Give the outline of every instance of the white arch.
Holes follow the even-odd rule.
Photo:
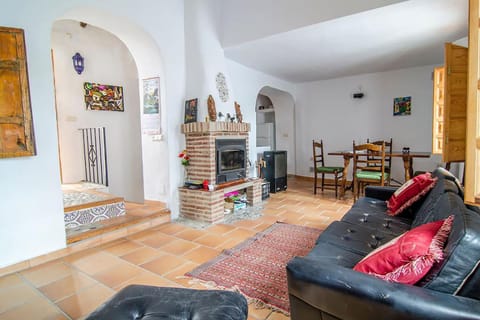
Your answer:
[[[274,105],[276,129],[275,136],[277,150],[287,150],[287,170],[288,174],[296,174],[295,143],[295,101],[292,94],[286,91],[274,88],[270,86],[263,86],[258,92],[258,94],[262,94],[269,97]]]
[[[120,17],[113,15],[107,11],[102,10],[96,7],[86,5],[73,8],[61,16],[57,20],[67,19],[81,21],[105,30],[111,33],[120,39],[127,47],[134,59],[137,66],[139,81],[139,86],[141,86],[141,79],[156,77],[160,77],[160,102],[161,128],[164,136],[167,129],[166,94],[166,75],[165,66],[160,49],[150,34],[133,22],[124,16]],[[142,144],[144,179],[145,198],[151,200],[157,200],[166,202],[168,206],[169,199],[168,195],[169,185],[169,164],[168,157],[169,151],[167,141],[160,136],[154,142],[151,136],[142,136]],[[142,94],[139,99],[143,99]]]

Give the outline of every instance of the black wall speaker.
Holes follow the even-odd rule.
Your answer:
[[[356,92],[358,93],[353,93],[353,98],[358,99],[360,99],[364,97],[364,93],[360,92]]]

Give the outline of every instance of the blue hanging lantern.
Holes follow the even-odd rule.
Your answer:
[[[81,74],[83,72],[84,68],[84,58],[77,52],[72,58],[74,68],[78,74]]]

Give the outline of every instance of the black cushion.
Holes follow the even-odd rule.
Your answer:
[[[179,288],[159,287],[140,285],[130,285],[120,291],[86,318],[86,320],[138,320],[142,319],[149,320],[160,319],[183,320],[197,319],[200,320],[243,320],[247,319],[248,307],[246,299],[241,294],[233,292],[218,290],[199,290]]]
[[[306,257],[313,259],[322,263],[334,265],[339,265],[343,267],[352,268],[363,258],[363,255],[354,252],[348,248],[344,248],[325,242],[320,242],[310,251]]]
[[[322,242],[326,242],[341,248],[346,249],[354,253],[365,256],[373,250],[396,237],[394,234],[382,232],[383,231],[368,228],[342,221],[335,221],[328,226],[326,230],[322,232],[317,240],[317,244]]]
[[[480,272],[479,268],[480,258],[480,215],[477,213],[468,209],[463,205],[463,201],[458,197],[454,197],[450,199],[451,203],[451,210],[449,213],[455,215],[451,231],[444,252],[444,260],[435,266],[425,278],[422,284],[425,287],[434,290],[452,294],[456,294],[477,299],[480,299]]]

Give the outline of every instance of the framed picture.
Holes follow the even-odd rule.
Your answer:
[[[160,98],[159,94],[160,88],[160,78],[155,77],[151,78],[143,79],[143,114],[159,114],[159,102]]]
[[[184,124],[194,122],[198,121],[197,120],[197,112],[198,100],[197,98],[189,100],[186,100],[185,105],[185,109]]]
[[[142,134],[155,135],[162,133],[161,132],[160,105],[160,77],[154,77],[152,78],[147,78],[142,80],[143,111],[142,114]]]
[[[393,116],[411,115],[411,96],[406,96],[408,97],[400,97],[394,98],[393,109]]]
[[[89,110],[117,111],[124,111],[123,94],[123,87],[119,86],[96,84],[97,83],[84,82],[85,97],[86,109]]]

